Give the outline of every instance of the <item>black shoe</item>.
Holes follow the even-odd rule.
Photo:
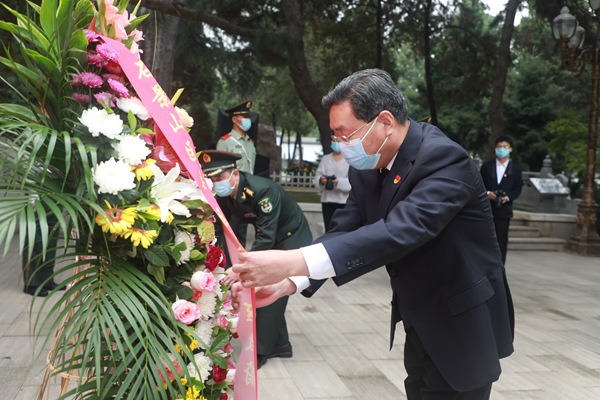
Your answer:
[[[61,284],[60,285],[54,282],[55,281],[51,281],[44,285],[44,289],[48,291],[49,292],[55,289],[55,288],[59,288],[56,290],[65,290],[65,286]]]
[[[37,286],[28,286],[24,288],[24,292],[33,296],[41,297],[45,297],[49,294],[45,287],[40,290],[36,295],[36,291],[40,288]]]
[[[263,365],[267,363],[269,357],[262,355],[257,355],[257,369],[260,369]]]
[[[293,354],[291,343],[288,343],[288,344],[275,349],[268,357],[269,358],[279,357],[282,358],[290,358],[294,355]]]

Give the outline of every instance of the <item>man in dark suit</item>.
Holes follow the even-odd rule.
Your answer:
[[[491,205],[494,220],[496,236],[500,247],[503,263],[505,263],[507,250],[510,220],[513,216],[513,201],[516,200],[521,193],[522,187],[522,171],[519,165],[510,159],[510,154],[512,151],[512,140],[506,136],[500,136],[495,141],[495,150],[496,158],[483,163],[481,167],[480,171]]]
[[[256,233],[251,250],[279,249],[284,250],[310,245],[312,236],[308,222],[298,204],[276,183],[271,180],[244,172],[236,168],[236,161],[240,160],[240,154],[215,150],[205,150],[198,155],[205,177],[212,180],[219,205],[233,229],[240,223],[253,225]],[[267,307],[257,309],[257,361],[259,369],[270,357],[292,357],[292,349],[284,316],[289,296],[285,296]]]
[[[437,127],[409,119],[404,97],[386,71],[371,69],[358,72],[344,79],[323,100],[323,106],[329,110],[330,126],[345,158],[351,166],[349,176],[352,188],[345,208],[336,212],[332,220],[332,229],[311,246],[291,251],[266,251],[241,254],[240,263],[233,266],[242,281],[233,289],[236,293],[243,287],[261,287],[256,290],[257,305],[267,304],[275,298],[302,290],[305,296],[313,295],[327,277],[331,277],[338,286],[385,265],[390,278],[392,290],[392,319],[390,340],[393,341],[396,323],[402,319],[406,335],[404,360],[408,375],[405,384],[408,399],[488,399],[493,381],[497,380],[501,372],[499,359],[513,353],[514,320],[512,302],[498,246],[493,234],[493,221],[489,203],[478,169],[465,150],[450,140]]]

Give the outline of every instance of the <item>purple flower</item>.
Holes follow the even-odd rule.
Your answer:
[[[80,79],[80,84],[83,85],[87,86],[91,88],[99,88],[103,85],[103,81],[101,77],[98,75],[94,73],[90,72],[84,72],[80,73],[78,78],[76,78],[72,79],[78,83]]]
[[[118,54],[116,50],[115,50],[113,46],[107,43],[102,43],[96,47],[96,50],[97,54],[101,56],[104,60],[109,61],[116,61],[118,58]]]
[[[94,94],[94,96],[97,102],[103,107],[115,107],[114,97],[115,96],[111,94],[106,92],[99,92],[101,93]]]
[[[72,97],[78,102],[82,104],[89,104],[90,102],[90,96],[85,94],[79,93],[73,93]]]
[[[107,64],[107,60],[100,55],[96,53],[91,52],[87,54],[88,64],[98,67],[103,67]]]
[[[90,43],[98,41],[99,37],[99,34],[88,29],[84,29],[84,33],[88,41],[88,43]]]
[[[120,82],[111,78],[110,77],[107,81],[111,89],[115,92],[116,92],[119,97],[130,97],[130,94],[127,88]]]

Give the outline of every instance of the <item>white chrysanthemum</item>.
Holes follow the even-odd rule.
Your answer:
[[[117,139],[123,130],[123,122],[119,116],[115,114],[110,114],[105,110],[94,107],[91,109],[84,110],[81,117],[79,117],[79,121],[88,128],[92,136],[96,137],[102,134],[111,139]]]
[[[165,222],[169,215],[169,211],[174,214],[190,217],[192,215],[187,208],[177,200],[186,199],[188,195],[197,190],[197,185],[192,185],[186,182],[177,181],[180,171],[178,164],[165,175],[156,164],[151,164],[149,167],[154,174],[154,183],[151,189],[151,195],[155,200],[155,204],[160,208],[161,216],[161,222]]]
[[[182,123],[186,128],[190,128],[192,127],[194,123],[194,119],[190,116],[189,115],[186,110],[183,109],[175,106],[176,107],[174,107],[178,115],[180,120]]]
[[[115,195],[122,190],[127,190],[135,188],[135,173],[131,171],[130,165],[121,161],[117,161],[112,158],[109,161],[102,162],[95,167],[93,173],[94,182],[99,186],[98,193],[107,193]]]
[[[190,260],[191,251],[194,246],[194,239],[190,233],[185,231],[178,231],[175,236],[174,242],[176,246],[181,243],[185,243],[186,249],[181,252],[181,256],[177,263],[178,265]]]
[[[216,297],[214,292],[203,292],[202,296],[197,300],[197,304],[201,307],[200,308],[201,319],[207,319],[213,315],[216,305]]]
[[[127,163],[132,166],[136,166],[142,163],[151,152],[144,140],[139,137],[130,135],[125,135],[120,138],[119,142],[113,145],[118,154],[120,160]]]
[[[149,112],[140,99],[136,97],[131,97],[127,98],[119,98],[116,102],[116,106],[124,112],[127,113],[130,111],[139,119],[144,121],[149,120],[150,116]]]
[[[187,368],[189,372],[191,377],[195,378],[203,382],[207,380],[212,369],[212,360],[208,357],[201,353],[199,353],[194,355],[196,366],[195,368],[193,363],[188,364]]]
[[[201,319],[199,319],[195,327],[195,332],[197,336],[201,339],[204,344],[209,348],[212,343],[212,334],[214,326],[212,322]],[[201,343],[199,343],[200,348],[204,349],[204,345]]]
[[[181,177],[179,177],[178,182],[189,185],[195,189],[189,193],[184,200],[201,200],[206,203],[208,202],[206,198],[203,193],[194,180],[189,179]],[[209,190],[212,190],[212,182],[210,179],[202,178],[211,183]]]

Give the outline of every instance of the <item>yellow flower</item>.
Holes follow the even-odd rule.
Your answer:
[[[154,176],[154,174],[150,167],[151,164],[155,164],[156,160],[149,158],[148,158],[138,165],[133,167],[132,169],[135,173],[137,179],[140,180],[146,180]]]
[[[198,348],[199,342],[198,344],[198,340],[194,339],[193,339],[190,344],[189,347],[190,350],[192,351]]]
[[[104,210],[106,214],[97,214],[95,220],[97,224],[101,227],[103,232],[106,233],[121,235],[131,228],[137,216],[137,213],[134,208],[130,207],[123,210],[116,207],[112,207],[107,201],[107,209]]]
[[[202,396],[201,395],[200,390],[194,387],[191,387],[187,389],[186,394],[186,400],[204,400],[206,399]]]
[[[139,210],[139,212],[145,214],[144,216],[149,219],[158,221],[161,217],[161,211],[159,206],[155,204],[151,204],[149,207],[142,209]],[[172,214],[169,210],[165,221],[166,223],[170,223],[172,222],[174,218],[173,214]]]
[[[175,346],[174,346],[177,351],[181,354],[183,355],[183,349],[178,345],[180,344],[175,344]]]
[[[139,228],[133,227],[132,229],[126,232],[122,236],[125,238],[131,238],[131,240],[136,247],[141,244],[143,248],[148,248],[157,237],[159,233],[155,230],[144,230]]]

